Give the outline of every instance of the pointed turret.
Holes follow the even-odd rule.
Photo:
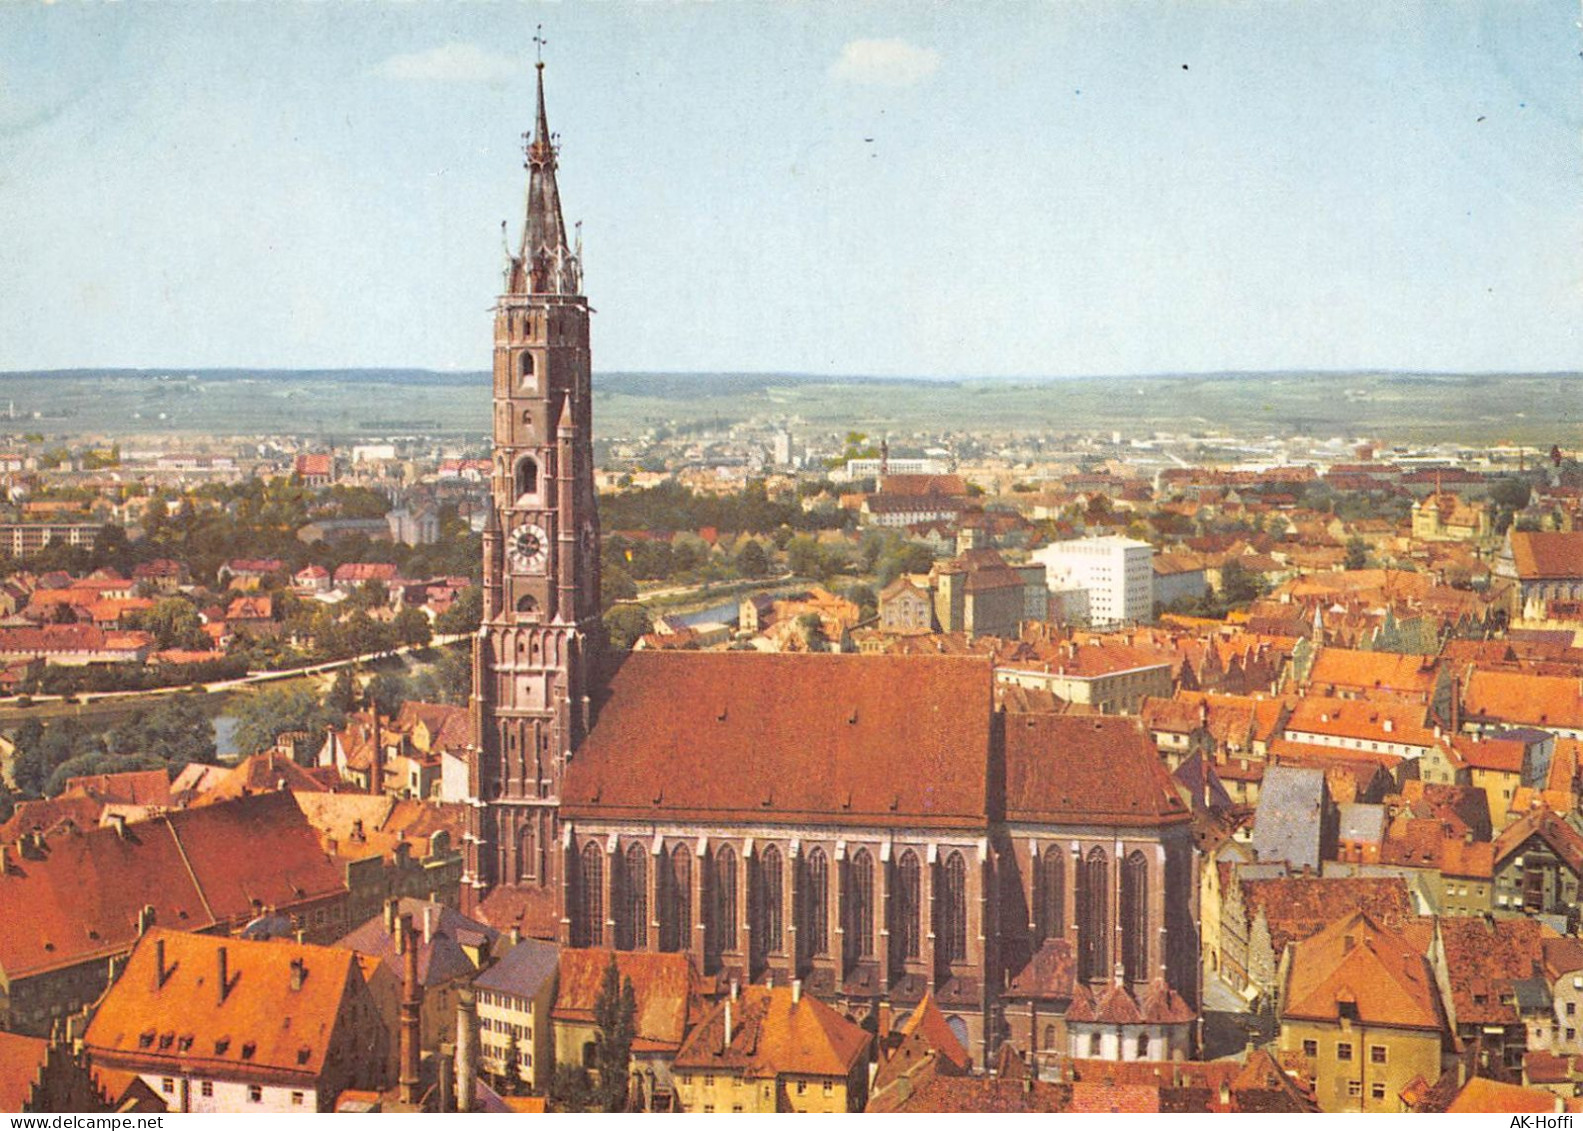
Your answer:
[[[548,127],[543,78],[544,63],[537,63],[537,108],[535,129],[531,137],[526,135],[525,166],[529,174],[525,220],[518,254],[512,257],[508,269],[508,292],[512,294],[558,294],[575,295],[581,292],[580,266],[577,254],[568,242],[558,194],[555,143]]]

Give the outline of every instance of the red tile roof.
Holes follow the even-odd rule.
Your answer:
[[[1006,819],[1010,821],[1098,823],[1131,826],[1154,826],[1187,822],[1192,819],[1151,739],[1138,720],[1124,717],[1024,714],[1005,716]]]
[[[277,940],[251,941],[155,928],[137,943],[124,972],[99,1004],[85,1038],[94,1059],[117,1066],[239,1078],[317,1077],[326,1068],[332,1035],[354,985],[362,979],[352,951]],[[221,998],[219,976],[222,947],[226,956],[228,990]],[[302,978],[293,990],[293,964],[301,962]],[[161,941],[165,974],[158,977]]]
[[[1426,696],[1434,687],[1438,663],[1436,658],[1387,652],[1356,651],[1329,647],[1320,650],[1311,667],[1308,678],[1309,685]]]
[[[76,795],[88,797],[105,804],[144,805],[165,806],[170,804],[170,779],[164,769],[153,769],[67,778],[62,795]]]
[[[1467,679],[1462,701],[1465,716],[1515,724],[1583,729],[1583,681],[1569,677],[1536,675],[1519,672],[1475,670]]]
[[[621,977],[632,981],[636,1002],[634,1051],[679,1050],[688,1031],[696,1024],[704,1009],[698,977],[685,953],[616,952],[597,949],[562,949],[557,990],[552,1017],[557,1022],[593,1025],[594,1009],[612,953]]]
[[[1513,562],[1518,577],[1523,580],[1578,579],[1583,577],[1583,531],[1557,532],[1513,531],[1510,535]]]
[[[28,1100],[44,1064],[49,1042],[41,1039],[0,1031],[0,1113],[20,1113]]]
[[[0,878],[0,906],[29,908],[27,916],[0,916],[0,967],[10,979],[126,952],[135,940],[140,910],[153,907],[157,923],[197,930],[253,918],[262,907],[287,908],[346,891],[343,872],[322,854],[315,834],[287,792],[183,811],[126,826],[124,834],[109,826],[46,838],[42,859],[19,859],[16,849],[7,849],[7,866]]]
[[[778,821],[839,818],[852,823],[940,827],[982,823],[987,810],[987,761],[991,742],[992,677],[989,662],[977,658],[838,655],[639,653],[631,655],[616,674],[590,737],[569,765],[563,790],[562,817]]]
[[[1398,877],[1379,878],[1349,877],[1294,877],[1241,881],[1242,896],[1250,924],[1261,910],[1267,919],[1273,950],[1278,956],[1288,943],[1310,938],[1352,911],[1365,911],[1373,922],[1385,928],[1400,927],[1414,916],[1413,904],[1405,881]]]
[[[1287,973],[1282,1017],[1336,1022],[1345,1006],[1355,1007],[1357,1018],[1363,1025],[1444,1031],[1446,1020],[1432,971],[1421,950],[1401,935],[1379,927],[1363,914],[1357,912],[1337,921],[1313,937],[1297,944]]]
[[[869,1034],[825,1003],[807,994],[794,1001],[792,987],[743,986],[737,1001],[719,1001],[695,1027],[675,1055],[674,1068],[679,1071],[729,1070],[750,1079],[772,1079],[784,1074],[846,1079],[860,1057],[865,1057],[870,1044]],[[729,1004],[733,1017],[730,1043],[725,1041],[725,1014]]]
[[[1575,875],[1583,878],[1583,837],[1567,822],[1545,807],[1524,814],[1501,832],[1494,842],[1495,862],[1497,868],[1534,836],[1538,836],[1560,857]]]
[[[1469,1079],[1446,1109],[1447,1113],[1470,1114],[1515,1113],[1550,1113],[1557,1111],[1557,1097],[1552,1091],[1499,1082],[1485,1077],[1476,1076]]]

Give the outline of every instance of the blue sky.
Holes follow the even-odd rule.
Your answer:
[[[583,220],[596,368],[945,375],[1060,375],[1274,368],[1583,369],[1583,66],[1576,0],[1103,3],[383,3],[0,5],[0,367],[401,366],[476,369],[488,364],[488,311],[500,280],[502,218],[517,232],[523,189],[519,134],[530,125],[534,25],[544,23],[550,120],[562,137],[561,184],[569,221]]]

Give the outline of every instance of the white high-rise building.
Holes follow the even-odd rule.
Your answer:
[[[1125,623],[1148,623],[1153,616],[1153,547],[1147,543],[1118,536],[1105,536],[1052,543],[1031,552],[1032,559],[1045,563],[1048,586],[1052,592],[1067,594],[1078,591],[1087,592],[1087,619],[1093,627],[1108,627]]]

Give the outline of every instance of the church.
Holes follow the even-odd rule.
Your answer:
[[[600,620],[599,538],[593,475],[589,319],[578,247],[568,241],[557,186],[557,147],[548,127],[540,63],[535,127],[526,147],[527,211],[520,246],[509,258],[494,320],[492,501],[484,536],[484,617],[474,650],[474,728],[463,893],[468,907],[506,904],[567,946],[684,952],[713,983],[795,983],[858,1020],[933,998],[981,1068],[1008,1042],[1024,1053],[1162,1060],[1192,1056],[1198,1008],[1197,861],[1189,812],[1149,738],[1132,719],[1011,713],[997,706],[993,670],[983,657],[661,652],[607,655]]]

